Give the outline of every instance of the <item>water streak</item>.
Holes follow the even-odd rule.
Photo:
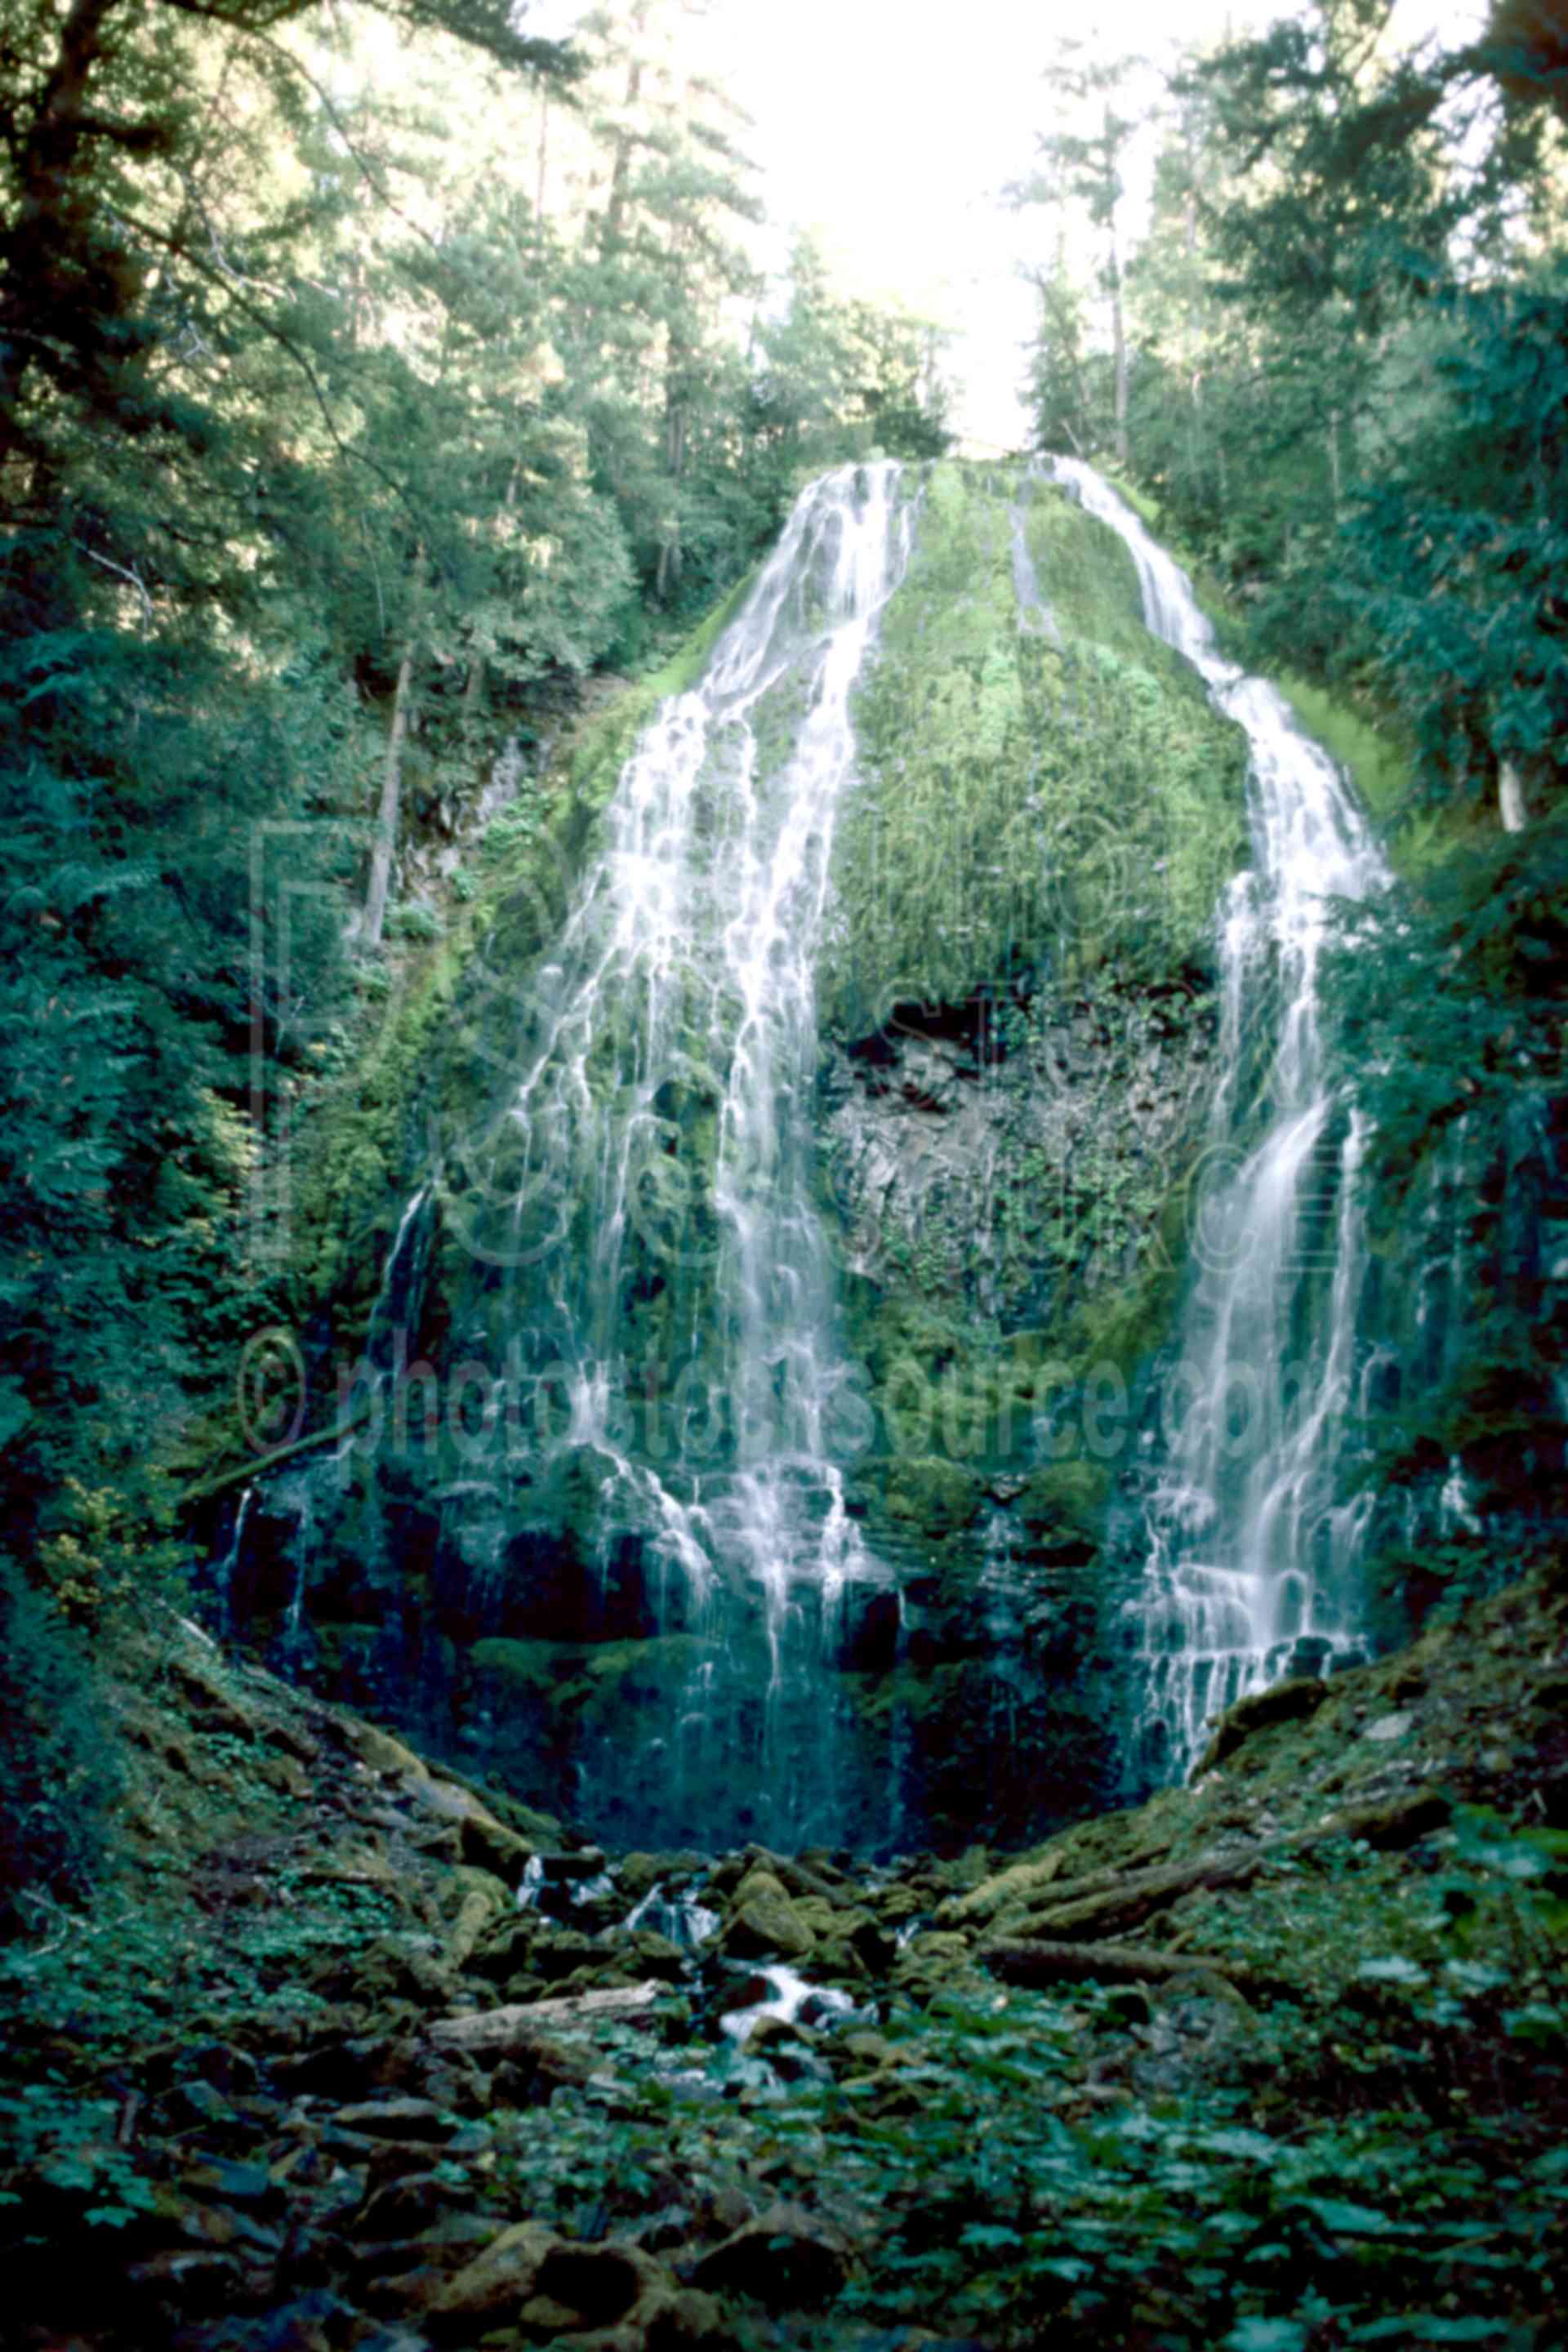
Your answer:
[[[837,1337],[833,1269],[816,1199],[813,1115],[818,1050],[815,988],[837,807],[855,764],[849,703],[882,611],[908,566],[915,509],[894,464],[841,469],[805,491],[742,611],[720,639],[700,684],[664,703],[625,770],[605,819],[605,845],[582,883],[532,1003],[508,1123],[520,1159],[507,1235],[515,1318],[538,1380],[564,1407],[549,1449],[586,1465],[597,1488],[595,1541],[605,1570],[633,1544],[654,1587],[684,1601],[686,1620],[727,1647],[746,1612],[763,1626],[770,1719],[785,1699],[791,1655],[824,1640],[844,1585],[876,1571],[847,1508],[839,1466],[858,1401]],[[660,1769],[700,1769],[713,1693],[695,1692]],[[826,1757],[800,1764],[819,1789]]]
[[[1361,898],[1386,886],[1388,872],[1333,761],[1300,733],[1279,691],[1222,658],[1186,577],[1105,482],[1081,461],[1056,458],[1055,478],[1124,541],[1137,568],[1148,628],[1196,668],[1216,707],[1244,728],[1250,744],[1249,815],[1255,866],[1230,890],[1220,919],[1221,1072],[1194,1239],[1197,1265],[1185,1304],[1178,1361],[1166,1380],[1161,1459],[1145,1514],[1146,1585],[1135,1606],[1146,1762],[1169,1772],[1190,1764],[1210,1716],[1294,1664],[1320,1667],[1355,1646],[1355,1571],[1369,1507],[1345,1491],[1358,1381],[1357,1323],[1368,1259],[1358,1184],[1367,1125],[1329,1067],[1320,978],[1333,900]],[[1260,1004],[1279,1015],[1261,1055],[1255,1041]]]

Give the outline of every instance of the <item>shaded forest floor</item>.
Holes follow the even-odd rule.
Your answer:
[[[561,1823],[427,1765],[391,1737],[233,1664],[178,1620],[124,1641],[112,1706],[130,1763],[100,1901],[0,1958],[7,2024],[0,2076],[0,2221],[8,2324],[25,2346],[285,2352],[552,2345],[648,2352],[681,2346],[1020,2347],[1058,2340],[1198,2352],[1316,2352],[1361,2344],[1545,2347],[1555,2336],[1568,2185],[1563,2061],[1568,1982],[1568,1590],[1560,1574],[1522,1583],[1396,1656],[1325,1685],[1288,1685],[1230,1717],[1194,1787],[1071,1829],[1025,1856],[915,1859],[868,1872],[845,1854],[605,1857]]]

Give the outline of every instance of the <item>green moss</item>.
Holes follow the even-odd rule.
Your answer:
[[[366,971],[364,1005],[342,1072],[301,1097],[289,1234],[292,1279],[301,1300],[373,1281],[427,1137],[419,1128],[422,1102],[442,1129],[467,1133],[486,1118],[494,1076],[482,1034],[497,1007],[512,1002],[530,968],[565,919],[572,887],[592,844],[593,830],[637,737],[665,697],[687,689],[700,676],[715,641],[751,590],[743,580],[658,671],[620,694],[582,730],[556,769],[521,786],[517,800],[488,830],[467,896],[454,902],[441,940],[391,948]]]
[[[899,1461],[886,1482],[887,1508],[894,1517],[910,1521],[923,1533],[942,1537],[973,1524],[982,1498],[979,1482],[973,1473],[940,1456]]]
[[[693,1634],[673,1634],[602,1643],[564,1643],[491,1637],[477,1642],[469,1654],[475,1667],[496,1674],[558,1711],[572,1711],[591,1705],[610,1713],[687,1680],[712,1653],[713,1645]]]
[[[1105,1465],[1071,1459],[1033,1472],[1019,1499],[1019,1513],[1029,1527],[1066,1530],[1089,1536],[1096,1532],[1108,1482]]]
[[[828,1026],[851,1036],[879,1025],[898,1003],[956,1003],[1026,966],[1083,971],[1112,961],[1150,974],[1203,958],[1219,888],[1246,856],[1244,738],[1211,710],[1194,674],[1143,629],[1134,569],[1120,540],[1056,489],[1034,484],[1026,523],[1042,588],[1064,642],[1020,629],[1010,558],[1015,506],[1024,486],[1019,471],[939,465],[925,488],[910,573],[885,616],[879,646],[853,707],[862,781],[841,822],[834,857],[838,914],[823,975],[822,1000]]]

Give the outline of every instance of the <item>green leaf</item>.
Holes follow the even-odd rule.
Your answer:
[[[1350,2338],[1352,2343],[1442,2344],[1497,2344],[1506,2340],[1496,2317],[1468,2316],[1446,2317],[1426,2314],[1403,2314],[1354,2326]]]
[[[1225,2352],[1304,2352],[1309,2334],[1306,2325],[1299,2319],[1250,2316],[1240,2321],[1223,2340]]]
[[[1304,2198],[1299,2201],[1328,2230],[1343,2235],[1368,2236],[1387,2234],[1395,2226],[1387,2216],[1376,2210],[1344,2200],[1331,2199]]]
[[[1424,1986],[1428,1980],[1427,1972],[1404,1956],[1394,1955],[1363,1961],[1357,1970],[1358,1978],[1363,1980],[1412,1987]]]

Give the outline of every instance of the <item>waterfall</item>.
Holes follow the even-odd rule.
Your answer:
[[[1020,630],[1026,634],[1040,635],[1059,646],[1061,634],[1045,598],[1027,541],[1028,508],[1040,475],[1037,461],[1032,461],[1024,475],[1011,514],[1010,558]]]
[[[1299,731],[1280,694],[1221,657],[1186,576],[1090,467],[1057,457],[1055,478],[1121,537],[1136,564],[1148,628],[1196,668],[1216,707],[1243,727],[1250,744],[1249,815],[1255,869],[1234,883],[1220,920],[1221,1070],[1192,1234],[1194,1259],[1175,1362],[1163,1378],[1156,1471],[1143,1514],[1144,1588],[1133,1605],[1145,1763],[1169,1774],[1191,1764],[1208,1717],[1293,1664],[1320,1667],[1354,1646],[1354,1575],[1367,1509],[1344,1496],[1342,1472],[1353,1419],[1357,1320],[1367,1256],[1357,1182],[1367,1124],[1329,1070],[1319,972],[1333,899],[1358,899],[1385,886],[1389,875],[1332,760]],[[1259,1019],[1275,1014],[1259,1051]]]
[[[500,1133],[506,1209],[482,1251],[502,1268],[542,1454],[591,1482],[594,1554],[606,1577],[634,1552],[669,1625],[692,1630],[708,1643],[658,1767],[664,1785],[730,1769],[734,1745],[712,1732],[726,1677],[733,1717],[754,1715],[755,1661],[738,1656],[760,1625],[766,1699],[760,1733],[777,1819],[803,1822],[829,1768],[824,1727],[806,1717],[792,1748],[784,1727],[795,1668],[825,1636],[845,1585],[876,1572],[847,1509],[840,1464],[865,1411],[837,1339],[834,1274],[818,1206],[813,1112],[818,1053],[814,974],[824,927],[836,814],[855,761],[849,697],[910,551],[914,506],[895,464],[838,470],[805,491],[740,614],[721,635],[698,686],[663,704],[626,766],[605,819],[605,845],[578,886],[559,942],[531,990]]]

